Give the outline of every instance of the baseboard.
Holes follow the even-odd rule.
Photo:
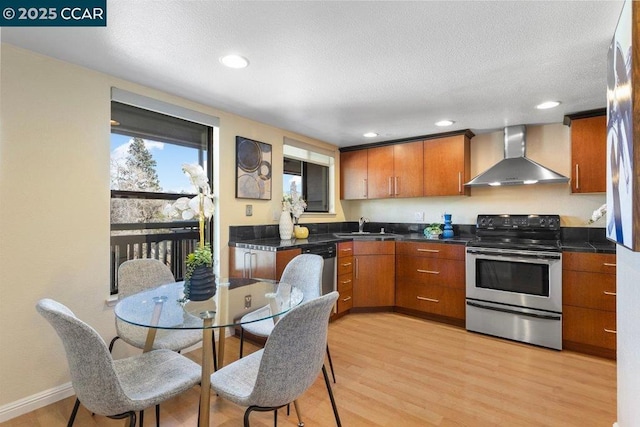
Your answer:
[[[30,412],[71,396],[75,394],[70,381],[67,383],[32,395],[0,407],[0,423],[7,421],[11,419]]]

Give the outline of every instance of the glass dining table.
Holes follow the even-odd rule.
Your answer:
[[[202,349],[202,371],[198,426],[209,426],[210,410],[210,378],[213,368],[213,349],[214,329],[219,329],[218,354],[218,366],[222,368],[224,361],[225,328],[244,324],[240,319],[227,319],[230,295],[229,288],[234,286],[234,281],[246,281],[246,279],[218,279],[216,296],[205,301],[183,301],[184,282],[177,282],[163,285],[126,297],[118,301],[114,310],[116,316],[123,321],[131,324],[148,328],[144,352],[151,351],[157,331],[165,329],[178,330],[182,329],[187,330],[201,329],[203,334]],[[253,322],[273,318],[276,323],[278,318],[303,301],[302,291],[296,287],[270,280],[251,279],[255,283],[263,286],[270,310],[265,310],[265,317],[250,320]]]

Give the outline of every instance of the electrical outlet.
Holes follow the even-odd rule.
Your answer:
[[[247,309],[251,308],[252,300],[252,295],[245,295],[244,300],[244,308]]]
[[[252,206],[251,204],[247,204],[245,208],[245,215],[248,216],[252,216]]]
[[[423,222],[424,220],[424,212],[417,211],[415,212],[414,213],[414,220],[419,222]]]

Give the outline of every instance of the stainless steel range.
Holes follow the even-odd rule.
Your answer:
[[[560,242],[560,219],[558,215],[478,215],[476,226],[476,238],[467,244],[466,263],[466,329],[473,331],[560,350],[562,346],[562,256]]]

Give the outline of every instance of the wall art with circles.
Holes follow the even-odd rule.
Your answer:
[[[260,142],[239,136],[236,136],[236,198],[249,199],[271,200],[272,186],[272,148],[270,144]]]

